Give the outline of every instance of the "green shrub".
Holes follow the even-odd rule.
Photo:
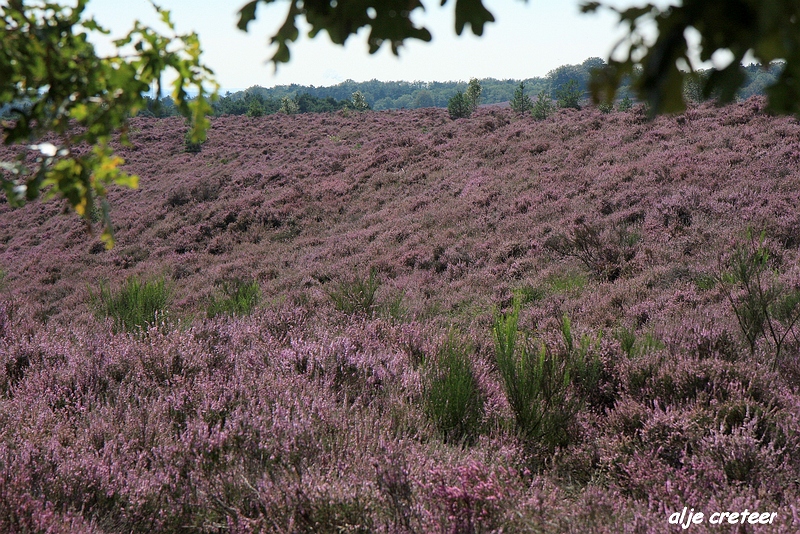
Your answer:
[[[199,153],[202,149],[203,142],[198,142],[192,141],[191,137],[187,134],[184,141],[184,148],[185,152],[190,153]]]
[[[442,434],[446,442],[457,443],[472,443],[479,433],[479,426],[483,417],[483,397],[478,387],[469,359],[471,351],[468,347],[458,342],[452,333],[432,361],[432,367],[429,371],[425,396],[425,411]]]
[[[366,99],[364,95],[359,91],[354,91],[351,96],[351,104],[353,108],[357,111],[366,111],[370,109],[370,105],[368,104]]]
[[[357,278],[347,281],[340,282],[334,290],[327,291],[336,309],[348,314],[362,313],[368,316],[372,316],[377,306],[376,293],[380,286],[380,282],[377,278],[377,270],[371,269],[368,279]]]
[[[638,250],[638,245],[642,235],[637,232],[632,231],[625,225],[619,225],[608,229],[582,222],[573,229],[573,237],[558,235],[548,238],[545,243],[546,247],[566,256],[572,256],[578,258],[591,271],[602,280],[613,282],[623,274],[624,270],[635,256]]]
[[[479,82],[476,78],[472,78],[469,82],[468,88],[464,95],[472,111],[473,112],[477,110],[479,104],[480,98],[482,92],[482,88]]]
[[[212,318],[221,314],[242,316],[250,314],[259,303],[261,296],[261,292],[257,281],[244,281],[238,278],[231,281],[223,281],[220,286],[223,296],[219,298],[212,296],[207,311],[207,317]]]
[[[620,327],[614,333],[614,337],[620,342],[620,346],[623,352],[630,358],[644,355],[655,350],[659,350],[665,347],[664,343],[658,339],[650,332],[645,332],[641,338],[637,338],[634,328],[629,329],[625,327]]]
[[[537,120],[544,120],[553,113],[553,105],[550,98],[545,91],[540,91],[537,97],[537,99],[532,108],[532,115]]]
[[[614,109],[613,103],[602,102],[597,105],[598,110],[605,114],[611,113]]]
[[[266,114],[266,109],[261,101],[257,99],[250,100],[246,114],[249,117],[260,117]]]
[[[568,394],[570,379],[570,366],[568,360],[549,351],[543,342],[532,348],[525,343],[518,343],[518,324],[520,305],[517,300],[508,314],[496,314],[493,327],[496,364],[500,373],[507,399],[513,411],[517,430],[524,437],[535,440],[550,449],[568,444],[570,438],[569,429],[578,407]]]
[[[601,391],[601,385],[603,378],[603,364],[598,355],[602,337],[602,331],[595,336],[582,334],[579,343],[575,344],[572,332],[571,321],[565,313],[562,318],[561,331],[565,349],[563,357],[566,359],[571,382],[582,398],[591,405],[609,407],[613,406],[614,399],[607,394]]]
[[[556,91],[557,107],[564,109],[569,108],[581,110],[580,101],[583,95],[582,91],[579,89],[578,84],[575,80],[570,80]]]
[[[451,119],[455,120],[461,118],[467,118],[471,116],[472,112],[472,107],[470,103],[463,93],[459,91],[452,97],[448,100],[448,112]]]
[[[519,86],[515,90],[513,97],[509,103],[509,104],[513,111],[519,115],[524,115],[533,109],[533,104],[529,96],[524,94],[524,82],[520,82]]]
[[[626,95],[620,102],[618,105],[618,110],[621,112],[626,112],[631,110],[633,106],[633,102],[631,98],[630,97]]]
[[[587,279],[585,275],[579,272],[565,272],[567,273],[555,274],[548,277],[546,281],[551,291],[558,294],[578,292],[584,288],[587,283]]]
[[[131,276],[121,288],[113,292],[106,283],[101,282],[97,296],[89,288],[89,296],[91,304],[99,315],[113,319],[115,331],[135,332],[164,322],[167,318],[167,312],[166,308],[169,298],[169,291],[163,278],[153,281],[141,282]]]
[[[407,308],[403,305],[404,296],[404,292],[399,292],[391,297],[380,306],[381,314],[382,317],[399,322],[405,320],[409,313]]]
[[[299,106],[297,102],[287,96],[281,97],[281,104],[278,112],[289,115],[293,115],[299,113]]]
[[[796,289],[787,290],[779,281],[779,273],[772,267],[764,233],[757,239],[748,228],[745,242],[736,246],[729,262],[729,269],[725,270],[721,268],[716,277],[736,316],[738,324],[749,345],[751,354],[755,352],[759,340],[765,338],[771,341],[775,352],[774,367],[778,364],[787,336],[793,332],[800,317],[800,290]]]

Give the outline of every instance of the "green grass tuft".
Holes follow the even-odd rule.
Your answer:
[[[143,330],[166,321],[167,317],[166,307],[169,299],[169,291],[163,277],[153,281],[142,282],[130,276],[122,287],[115,291],[111,290],[107,283],[101,282],[99,288],[99,293],[95,295],[89,290],[90,303],[100,316],[113,319],[114,330],[132,332]]]
[[[260,301],[261,297],[261,292],[257,281],[245,281],[237,278],[231,281],[225,281],[220,284],[220,288],[223,294],[222,298],[212,297],[207,310],[207,316],[211,318],[222,314],[236,316],[243,316],[251,314]]]

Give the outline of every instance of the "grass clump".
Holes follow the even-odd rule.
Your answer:
[[[431,364],[425,398],[425,411],[443,436],[446,442],[457,442],[472,443],[479,433],[479,426],[483,417],[483,396],[480,391],[469,360],[470,348],[456,340],[451,334],[448,339],[438,352]]]
[[[641,356],[651,352],[665,348],[665,344],[650,332],[646,332],[638,339],[634,329],[622,326],[614,332],[614,337],[619,341],[621,350],[630,358]]]
[[[375,312],[377,305],[376,293],[380,286],[380,282],[377,278],[377,271],[372,268],[368,278],[355,278],[348,281],[342,281],[332,290],[327,292],[337,310],[351,315],[361,313],[371,317]]]
[[[167,305],[169,298],[169,290],[163,278],[151,281],[141,281],[131,276],[120,289],[113,291],[107,283],[101,282],[99,288],[99,294],[94,294],[89,288],[89,297],[92,307],[103,317],[112,318],[115,332],[125,331],[132,332],[145,329],[164,322],[167,318]]]
[[[495,347],[495,359],[509,404],[514,414],[514,423],[519,434],[535,441],[551,450],[568,444],[571,439],[571,426],[580,406],[579,400],[570,390],[571,383],[581,392],[590,395],[598,388],[602,367],[598,358],[589,356],[593,341],[587,336],[582,337],[579,344],[575,344],[569,319],[565,315],[561,327],[564,344],[563,350],[550,351],[544,343],[519,342],[520,333],[518,326],[520,307],[519,301],[515,300],[511,311],[505,314],[496,314],[492,330]]]
[[[558,294],[569,293],[582,290],[586,286],[587,282],[586,276],[578,272],[569,272],[561,274],[555,274],[548,277],[546,281],[551,291]]]
[[[261,297],[261,292],[257,280],[247,281],[236,278],[231,281],[223,281],[219,286],[224,296],[219,298],[212,296],[207,309],[207,315],[210,319],[220,314],[241,316],[248,315],[253,311],[260,301]]]

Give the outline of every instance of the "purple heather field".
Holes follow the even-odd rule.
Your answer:
[[[752,99],[721,108],[706,104],[648,122],[643,111],[562,110],[543,121],[517,117],[510,109],[482,107],[469,119],[451,120],[443,109],[215,118],[200,152],[186,152],[183,119],[132,119],[129,147],[118,147],[127,171],[141,176],[139,190],[114,189],[108,194],[118,243],[110,252],[58,201],[36,202],[16,210],[0,205],[0,533],[288,532],[485,533],[797,533],[800,526],[800,328],[791,319],[800,309],[800,121],[764,114],[764,100]],[[101,314],[93,295],[121,289],[127,280],[166,281],[168,308],[150,327],[127,333]],[[538,354],[558,380],[530,394],[528,407],[546,422],[527,424],[500,364],[497,326],[517,308],[519,336],[518,369],[533,368]],[[249,313],[211,315],[208,307],[238,280],[256,282],[262,298]],[[772,523],[741,520],[711,524],[713,512],[774,512]],[[686,507],[705,516],[685,529],[668,520]],[[569,362],[594,364],[594,374]]]

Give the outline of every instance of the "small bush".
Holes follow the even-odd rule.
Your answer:
[[[118,290],[113,292],[107,284],[100,282],[99,294],[95,295],[89,290],[90,303],[100,315],[113,319],[115,331],[121,331],[134,332],[138,330],[144,330],[151,326],[160,324],[166,320],[167,316],[166,306],[169,299],[169,292],[164,279],[142,282],[132,277]]]
[[[251,314],[259,302],[261,297],[260,287],[256,281],[244,281],[238,278],[231,281],[225,281],[220,284],[220,288],[223,294],[221,298],[212,297],[207,310],[207,317],[212,318],[221,314],[242,316]]]
[[[524,82],[520,82],[520,84],[515,91],[513,97],[509,103],[509,104],[513,111],[519,115],[524,115],[533,109],[533,103],[528,95],[525,95],[524,90]]]
[[[532,108],[532,115],[537,120],[544,120],[553,113],[553,105],[550,98],[545,91],[542,91],[538,94],[537,99]]]
[[[556,91],[557,107],[564,109],[569,108],[581,110],[580,101],[583,95],[582,91],[579,89],[578,84],[575,80],[571,80],[563,85],[560,89]]]
[[[461,118],[469,118],[473,111],[470,103],[463,93],[459,91],[452,97],[448,100],[448,112],[451,119],[454,120]]]
[[[578,258],[591,271],[602,280],[613,282],[622,275],[625,268],[636,255],[641,237],[639,233],[631,231],[624,225],[616,226],[608,230],[604,230],[597,226],[582,222],[573,229],[573,237],[558,235],[550,238],[545,242],[545,246],[561,254]]]
[[[520,305],[516,300],[510,313],[495,316],[493,328],[496,364],[500,373],[507,399],[513,411],[517,430],[522,436],[535,440],[550,449],[569,443],[569,427],[578,408],[568,395],[570,380],[570,366],[566,358],[561,358],[549,351],[543,342],[533,349],[518,341],[518,324]]]
[[[201,152],[203,143],[199,142],[192,141],[191,137],[187,135],[184,141],[184,148],[185,152],[189,153],[193,153],[193,154]]]
[[[597,109],[598,107],[598,110],[605,114],[611,113],[614,109],[613,103],[610,103],[605,102],[598,104]]]
[[[559,294],[578,292],[584,288],[587,283],[587,279],[585,275],[579,272],[568,272],[549,276],[546,280],[547,284],[552,292]]]
[[[621,350],[631,358],[644,355],[655,350],[659,350],[665,347],[664,343],[649,332],[644,333],[641,338],[637,338],[636,334],[634,329],[629,329],[625,327],[621,327],[614,332],[614,336],[620,343]]]
[[[618,105],[618,111],[622,112],[626,112],[631,110],[633,106],[633,102],[631,98],[626,95],[620,102]]]
[[[278,112],[289,115],[293,115],[299,113],[299,106],[297,102],[287,96],[281,97],[281,104]]]
[[[354,109],[359,112],[366,111],[371,109],[364,95],[359,91],[355,91],[351,96],[351,104]]]
[[[716,277],[736,316],[739,325],[748,343],[751,353],[755,352],[759,340],[765,338],[771,341],[775,352],[774,367],[778,364],[784,344],[789,334],[794,332],[795,326],[800,318],[800,289],[786,289],[779,281],[779,273],[771,265],[769,252],[764,233],[757,239],[748,228],[745,243],[741,243],[736,246],[729,261],[729,269],[725,270],[721,268]]]
[[[483,417],[483,397],[478,387],[468,356],[470,352],[469,348],[461,344],[451,335],[439,351],[430,370],[425,397],[425,408],[428,415],[442,434],[446,442],[457,443],[461,442],[470,443],[477,437],[480,423]]]
[[[368,316],[372,316],[377,306],[376,293],[380,285],[376,270],[372,269],[367,279],[357,278],[347,281],[340,282],[335,289],[328,292],[329,296],[338,310],[348,314],[362,313]]]
[[[472,112],[476,111],[478,107],[482,90],[482,88],[479,82],[476,78],[472,78],[469,82],[468,88],[464,95],[465,98],[470,106]]]
[[[266,109],[261,101],[257,99],[252,99],[249,104],[246,114],[250,118],[260,117],[266,114],[267,110]]]

